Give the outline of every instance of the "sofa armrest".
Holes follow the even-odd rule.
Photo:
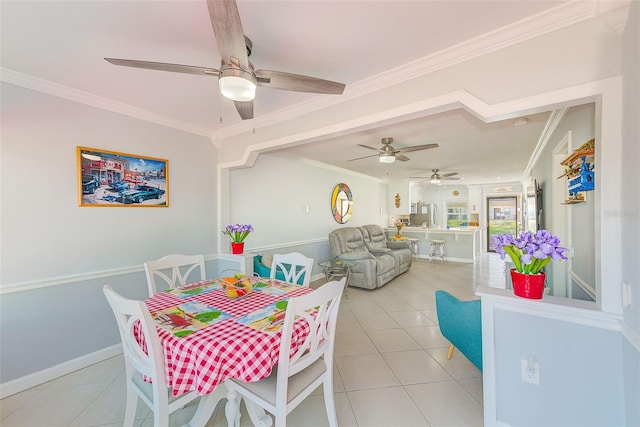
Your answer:
[[[391,241],[387,241],[387,247],[391,249],[400,249],[409,248],[410,250],[410,240],[396,241],[389,240]]]
[[[390,254],[391,250],[392,249],[386,248],[369,248],[369,252],[375,256]]]
[[[357,251],[359,252],[346,252],[339,255],[340,259],[355,261],[367,259],[375,259],[375,258],[371,253],[362,251]]]

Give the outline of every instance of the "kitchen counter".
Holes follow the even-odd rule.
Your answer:
[[[431,238],[445,241],[446,258],[450,261],[465,262],[474,263],[480,253],[480,227],[465,227],[445,229],[439,228],[433,228],[413,227],[410,226],[402,228],[401,234],[406,237],[418,239],[418,257],[427,259],[429,258],[430,242]],[[386,227],[385,231],[388,237],[393,237],[398,230],[394,227]]]

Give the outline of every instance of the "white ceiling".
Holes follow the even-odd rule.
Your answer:
[[[159,117],[185,124],[209,135],[241,122],[231,102],[218,94],[216,78],[114,66],[104,61],[103,57],[112,57],[205,66],[219,68],[220,60],[205,1],[9,1],[1,0],[1,64],[5,76],[9,72],[45,85],[81,91],[82,95],[102,97]],[[247,1],[239,0],[238,6],[245,34],[253,41],[252,62],[259,68],[303,74],[346,83],[346,94],[352,85],[560,5],[566,1],[376,1],[339,0],[335,1]],[[465,111],[459,110],[367,130],[287,149],[290,153],[380,178],[403,179],[412,176],[428,176],[431,169],[438,168],[444,173],[457,172],[464,180],[450,182],[464,184],[519,180],[546,123],[549,112],[530,116],[528,125],[514,127],[512,120],[485,124]],[[393,137],[395,148],[438,142],[438,149],[407,153],[411,161],[382,165],[375,157],[349,162],[345,160],[376,153],[355,145],[362,144],[378,147],[382,137]],[[314,98],[318,95],[258,88],[254,116],[260,117]]]

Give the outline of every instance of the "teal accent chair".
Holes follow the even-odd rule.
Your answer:
[[[262,265],[261,259],[262,261],[262,255],[255,255],[253,259],[254,274],[258,275],[259,277],[268,278],[270,277],[271,269],[263,264]],[[277,280],[285,281],[285,275],[281,270],[277,270],[276,275]],[[297,284],[303,285],[303,276],[297,282]]]
[[[461,300],[443,290],[437,290],[435,293],[437,314],[440,331],[445,338],[451,343],[447,355],[447,359],[450,360],[453,354],[454,349],[457,348],[464,355],[482,372],[482,336],[481,313],[481,302],[479,299],[471,300]]]
[[[262,255],[255,255],[253,259],[253,263],[254,273],[260,277],[269,278],[271,269],[263,264],[262,265],[261,259],[262,261]],[[284,280],[284,274],[280,272],[281,277],[275,276],[279,280]]]

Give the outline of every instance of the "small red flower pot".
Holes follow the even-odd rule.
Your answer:
[[[231,242],[231,246],[232,254],[242,254],[244,250],[244,242]]]
[[[517,296],[530,299],[542,299],[546,280],[546,275],[543,271],[537,274],[526,274],[517,272],[514,268],[510,270],[514,294]]]

